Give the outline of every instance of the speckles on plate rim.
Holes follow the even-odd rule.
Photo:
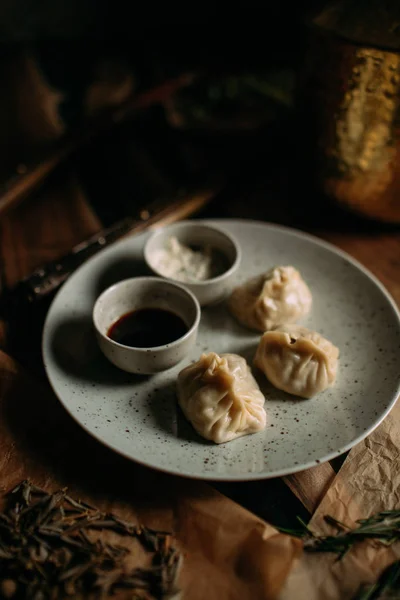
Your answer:
[[[174,379],[181,368],[196,360],[201,352],[210,350],[240,352],[257,343],[258,335],[243,329],[239,331],[221,306],[204,310],[196,347],[187,360],[165,373],[139,381],[113,383],[113,367],[100,362],[96,368],[103,373],[93,388],[89,376],[93,365],[82,364],[82,375],[69,375],[58,366],[50,341],[57,323],[71,315],[87,315],[96,296],[95,282],[118,261],[139,261],[147,233],[125,239],[92,258],[66,282],[51,307],[46,321],[43,348],[47,373],[55,391],[70,414],[92,435],[118,452],[149,466],[177,474],[206,479],[235,480],[259,479],[291,473],[320,463],[347,450],[375,427],[390,410],[399,389],[398,351],[400,340],[398,312],[379,282],[354,261],[325,243],[297,231],[255,222],[235,221],[216,221],[217,225],[235,234],[242,248],[241,280],[278,264],[292,264],[299,269],[312,290],[314,301],[313,311],[303,324],[321,331],[337,345],[341,350],[338,384],[312,400],[292,401],[266,386],[268,422],[265,431],[220,446],[204,443],[195,436],[177,408],[174,396]],[[215,321],[222,326],[215,331]]]

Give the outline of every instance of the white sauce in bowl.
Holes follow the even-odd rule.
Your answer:
[[[215,266],[213,260],[213,253],[210,246],[206,246],[201,250],[195,250],[181,243],[175,236],[171,236],[167,241],[166,246],[154,252],[153,262],[155,267],[165,276],[182,282],[205,281],[215,276]]]

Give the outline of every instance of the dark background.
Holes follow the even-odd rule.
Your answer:
[[[139,91],[184,71],[211,73],[284,71],[293,81],[302,63],[307,41],[306,19],[327,2],[312,0],[290,4],[273,2],[230,5],[229,10],[205,4],[189,4],[177,9],[172,5],[148,3],[144,6],[131,3],[96,1],[7,1],[0,4],[0,84],[2,91],[0,102],[0,179],[7,182],[21,164],[33,164],[50,153],[57,142],[70,132],[78,130],[94,115],[87,96],[92,92],[101,98],[101,107],[107,108],[114,89],[131,77],[134,90]],[[287,111],[279,112],[261,135],[202,138],[171,130],[162,111],[155,109],[94,142],[75,155],[72,161],[87,194],[105,226],[131,213],[163,191],[148,179],[168,181],[168,192],[172,193],[182,185],[195,185],[216,172],[229,170],[244,179],[268,178],[268,173],[279,176],[280,165],[287,167],[287,159],[282,160],[281,151],[291,152],[290,128]],[[156,178],[143,174],[143,155],[147,159]],[[271,186],[281,188],[280,177]]]

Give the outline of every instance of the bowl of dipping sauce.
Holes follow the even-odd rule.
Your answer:
[[[186,357],[196,340],[201,313],[199,304],[195,296],[182,286],[156,277],[136,277],[121,281],[105,290],[96,301],[93,310],[93,322],[99,347],[103,353],[114,365],[127,372],[145,375],[153,374],[173,367]]]
[[[241,253],[239,245],[234,237],[221,229],[196,221],[183,221],[160,229],[150,236],[144,247],[144,260],[153,273],[166,279],[183,285],[195,295],[201,306],[219,303],[228,296],[234,285],[241,258]]]

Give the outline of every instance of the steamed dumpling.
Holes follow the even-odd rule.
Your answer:
[[[303,397],[309,398],[331,386],[335,382],[338,365],[339,349],[318,333],[297,325],[282,325],[271,331],[265,332],[261,339],[255,356],[254,363],[266,376],[275,387],[288,393]]]
[[[248,280],[233,290],[228,305],[233,316],[242,324],[250,328],[263,332],[272,328],[280,323],[292,323],[304,316],[310,311],[312,303],[312,296],[308,287],[297,270],[291,266],[280,266],[272,269],[266,273],[261,274]]]
[[[254,433],[263,429],[266,424],[266,414],[263,407],[265,399],[247,364],[245,359],[235,354],[217,354],[213,352],[206,354],[202,354],[198,361],[182,370],[178,376],[178,400],[183,412],[194,428],[201,436],[216,443],[224,443],[244,435]]]

